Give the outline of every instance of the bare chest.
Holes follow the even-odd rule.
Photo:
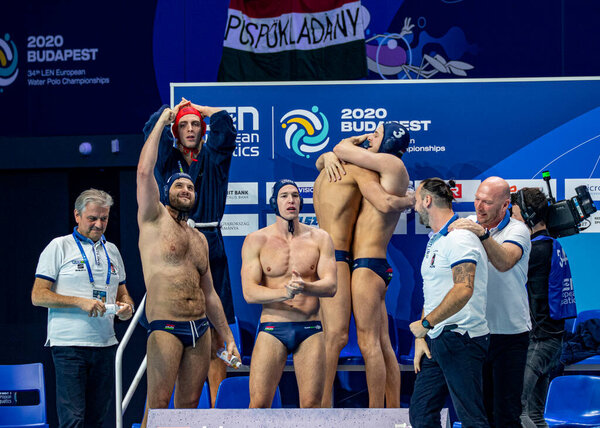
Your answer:
[[[317,245],[309,239],[299,238],[294,238],[288,241],[277,237],[272,237],[266,243],[261,250],[260,257],[261,265],[263,268],[263,274],[267,277],[280,277],[290,274],[294,270],[305,276],[310,276],[315,275],[319,258],[319,250]]]
[[[157,237],[157,245],[159,256],[163,263],[174,266],[191,264],[195,266],[202,275],[206,272],[208,264],[208,255],[199,235],[195,230],[186,225],[182,225],[166,219]]]

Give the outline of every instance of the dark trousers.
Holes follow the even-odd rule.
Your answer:
[[[489,342],[489,335],[472,338],[467,334],[463,335],[449,331],[444,331],[436,338],[432,340],[427,337],[426,340],[432,355],[432,360],[423,355],[420,364],[422,369],[417,375],[409,411],[411,425],[415,428],[441,427],[440,412],[449,393],[458,416],[465,428],[489,428],[484,409],[482,395],[482,368],[486,355]]]
[[[81,347],[55,346],[51,348],[56,372],[56,396],[59,424],[60,428],[83,427],[103,427],[104,422],[110,410],[114,408],[114,362],[117,345],[106,347]]]
[[[559,362],[562,348],[562,336],[557,337],[552,337],[539,340],[531,337],[528,349],[522,396],[522,407],[521,422],[524,427],[531,428],[547,428],[548,426],[544,418],[545,403],[551,374],[553,370]]]
[[[490,426],[497,428],[520,428],[521,399],[529,338],[529,332],[511,335],[505,334],[491,334],[488,355],[484,365],[483,378],[484,402]]]

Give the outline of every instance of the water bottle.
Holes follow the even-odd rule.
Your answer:
[[[105,310],[106,308],[105,315],[116,314],[116,312],[121,308],[116,304],[105,304]]]
[[[413,185],[413,181],[410,181],[407,188],[406,193],[407,196],[410,193],[415,193],[415,189]],[[407,215],[413,210],[411,208],[407,208],[401,213],[403,213]]]
[[[233,355],[231,359],[228,359],[228,353],[226,349],[222,348],[218,350],[216,355],[225,362],[232,366],[235,369],[237,369],[242,365],[240,360],[234,355]]]

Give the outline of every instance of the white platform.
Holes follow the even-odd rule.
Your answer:
[[[148,422],[148,428],[232,428],[251,427],[255,428],[266,427],[341,428],[410,428],[408,409],[369,409],[349,408],[347,409],[210,409],[206,410],[198,409],[164,409],[150,410]],[[442,428],[447,428],[447,409],[443,409],[441,413]]]

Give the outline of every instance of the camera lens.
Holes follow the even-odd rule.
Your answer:
[[[590,194],[588,188],[584,185],[576,187],[577,198],[580,205],[586,217],[595,212],[596,208]]]

